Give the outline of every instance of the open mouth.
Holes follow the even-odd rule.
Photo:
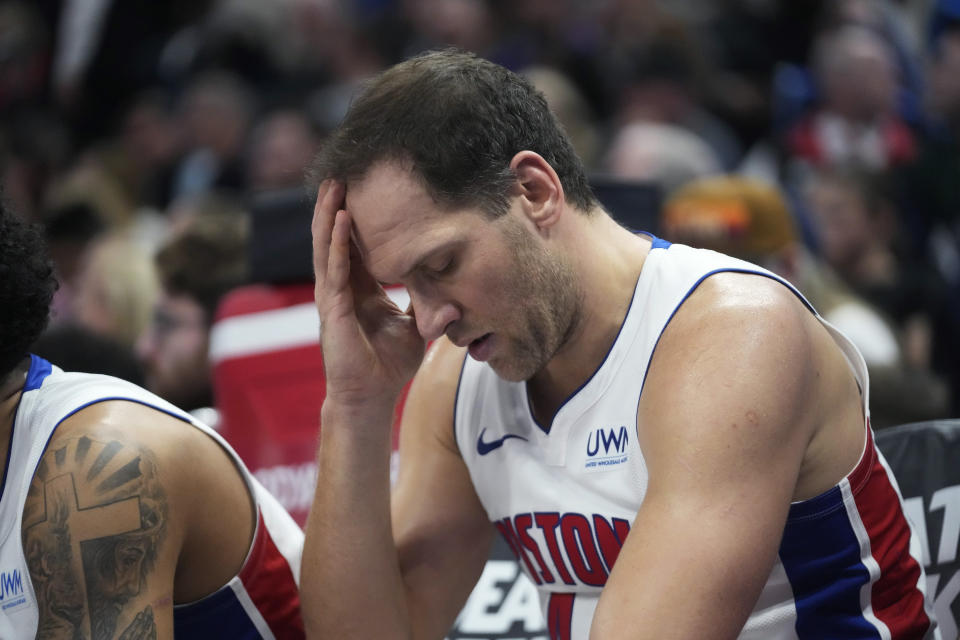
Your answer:
[[[473,341],[469,344],[468,351],[469,355],[476,360],[482,362],[488,359],[491,351],[492,333],[487,333]]]

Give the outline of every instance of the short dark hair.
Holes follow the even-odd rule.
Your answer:
[[[155,260],[161,285],[169,294],[190,297],[203,308],[208,323],[212,321],[218,304],[223,295],[232,289],[246,283],[248,270],[246,257],[247,223],[245,215],[237,213],[199,213],[193,218],[156,253]]]
[[[315,180],[334,178],[346,181],[362,178],[375,163],[386,160],[408,163],[437,203],[451,208],[476,205],[493,217],[504,214],[509,206],[508,193],[516,177],[508,166],[515,153],[528,149],[539,154],[556,170],[568,201],[585,212],[598,204],[587,180],[585,169],[544,97],[528,80],[497,64],[455,49],[427,52],[392,67],[370,80],[353,102],[343,121],[325,142],[315,161],[312,173]]]
[[[48,256],[44,239],[39,228],[20,219],[0,200],[0,381],[6,378],[19,362],[27,355],[30,348],[46,327],[49,320],[51,302],[57,285],[52,264]]]
[[[89,328],[73,322],[66,322],[52,326],[39,337],[30,349],[33,353],[68,371],[101,374],[117,377],[140,386],[144,386],[145,381],[141,365],[132,349],[116,339],[100,334]]]

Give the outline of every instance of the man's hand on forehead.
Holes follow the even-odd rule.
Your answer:
[[[328,180],[320,187],[312,225],[316,282],[315,295],[322,328],[321,341],[327,378],[327,401],[358,410],[369,404],[375,412],[385,407],[391,409],[400,391],[416,370],[423,356],[424,344],[412,316],[397,308],[364,264],[365,251],[350,210],[346,208],[346,192],[344,183]]]
[[[360,238],[359,232],[358,232],[355,220],[351,219],[350,239],[351,243],[350,247],[351,251],[351,260],[357,259],[361,263],[365,262],[365,258],[368,254]]]

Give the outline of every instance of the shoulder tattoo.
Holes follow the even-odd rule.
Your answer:
[[[42,456],[29,490],[23,514],[23,544],[37,598],[40,620],[37,639],[103,640],[155,638],[157,633],[152,607],[137,610],[129,604],[137,598],[155,568],[158,550],[165,537],[168,503],[158,479],[154,454],[145,448],[83,436],[55,443]]]

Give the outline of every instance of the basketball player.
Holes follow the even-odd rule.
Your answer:
[[[0,460],[3,482],[0,503],[0,638],[92,639],[277,638],[303,638],[297,587],[303,533],[251,476],[220,436],[175,407],[136,386],[112,377],[65,372],[27,351],[46,324],[55,283],[38,233],[5,210],[0,211]]]
[[[316,495],[307,528],[302,587],[307,634],[319,638],[443,638],[484,566],[493,535],[503,535],[539,592],[551,639],[736,638],[924,638],[938,635],[924,598],[925,577],[894,479],[874,445],[869,424],[868,382],[862,357],[847,339],[827,325],[788,283],[749,263],[627,231],[616,224],[593,198],[581,166],[540,96],[515,74],[468,54],[449,51],[426,54],[385,71],[363,90],[317,160],[321,185],[314,216],[316,290],[327,379]],[[405,381],[416,373],[401,428],[399,479],[392,496],[387,476],[392,406]],[[406,285],[412,304],[406,312],[391,305],[379,282]],[[424,359],[424,341],[436,341]]]

